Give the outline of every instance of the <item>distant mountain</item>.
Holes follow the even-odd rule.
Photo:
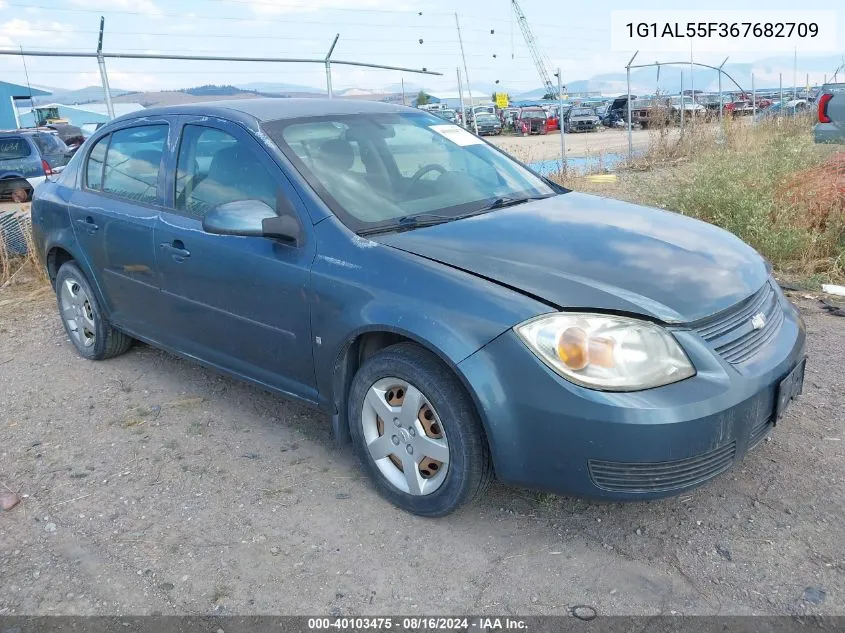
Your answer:
[[[235,87],[245,91],[254,91],[266,94],[288,94],[292,93],[296,94],[300,93],[309,94],[326,94],[325,88],[317,88],[310,86],[297,84],[266,82],[250,82],[252,83],[240,84]]]
[[[33,100],[37,106],[50,103],[57,103],[69,105],[96,102],[102,102],[104,97],[102,86],[89,86],[79,89],[71,90],[59,88],[49,88],[53,94],[49,96],[41,97],[35,97]],[[128,91],[115,88],[111,88],[111,94],[114,98],[128,93]]]
[[[230,96],[243,93],[258,94],[257,90],[244,90],[231,85],[205,85],[197,87],[179,90],[181,92],[196,96],[222,96],[220,95]]]

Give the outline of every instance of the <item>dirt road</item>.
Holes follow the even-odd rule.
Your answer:
[[[841,370],[845,320],[820,312],[813,301],[802,303],[811,336],[805,393],[770,437],[734,469],[689,495],[652,503],[606,504],[497,487],[481,502],[440,520],[425,520],[398,511],[377,497],[349,450],[334,446],[325,417],[141,344],[113,361],[93,363],[78,358],[62,329],[52,297],[26,298],[29,288],[0,291],[0,484],[26,495],[21,505],[0,514],[0,614],[456,614],[565,614],[568,605],[591,604],[602,614],[771,614],[804,613],[845,614],[845,379]]]
[[[571,133],[565,135],[566,156],[571,158],[591,156],[596,157],[603,154],[627,152],[628,146],[627,130],[600,128],[598,132],[586,133]],[[560,137],[557,131],[545,135],[524,137],[518,136],[487,137],[490,141],[525,163],[560,158]],[[650,130],[634,129],[632,134],[634,149],[643,149],[649,146]]]

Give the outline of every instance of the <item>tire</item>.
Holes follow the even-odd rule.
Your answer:
[[[348,414],[352,439],[363,465],[381,495],[399,508],[420,516],[437,517],[445,515],[481,496],[487,489],[493,476],[492,460],[481,423],[472,401],[461,384],[448,367],[431,353],[412,343],[401,343],[384,349],[371,357],[360,367],[352,381],[348,401]],[[439,472],[434,470],[433,460],[423,453],[425,446],[415,442],[429,442],[429,431],[423,426],[427,419],[431,429],[441,434],[440,447],[445,443],[448,462],[444,474],[441,461]],[[369,403],[380,397],[383,392],[386,409],[382,409],[382,415],[390,415],[389,404],[396,395],[403,398],[396,421],[381,420]],[[377,460],[372,457],[370,448],[383,437],[382,443],[391,453]],[[420,395],[421,409],[414,405],[407,411],[400,410],[412,393]],[[416,466],[413,477],[406,477],[405,470],[410,463]],[[420,482],[422,487],[413,493],[409,490],[412,480]],[[395,381],[408,389],[404,393],[389,386]],[[416,456],[406,455],[403,448],[410,454],[416,445]],[[411,430],[411,425],[416,425],[417,436]],[[427,409],[429,405],[432,410],[429,418]],[[379,425],[375,435],[373,424]]]
[[[56,278],[56,293],[60,316],[68,336],[81,356],[90,360],[102,360],[114,357],[124,353],[131,347],[133,339],[110,325],[105,317],[93,291],[85,276],[77,265],[71,261],[61,265]]]

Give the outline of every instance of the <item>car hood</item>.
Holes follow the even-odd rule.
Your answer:
[[[372,236],[378,242],[487,278],[562,309],[592,309],[640,314],[668,322],[682,323],[694,321],[729,307],[752,294],[764,284],[768,274],[765,263],[758,253],[732,234],[714,226],[681,215],[604,198],[572,192],[456,221],[408,231]]]

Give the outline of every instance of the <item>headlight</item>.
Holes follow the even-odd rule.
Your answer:
[[[559,313],[537,317],[513,328],[531,350],[551,368],[569,381],[585,387],[608,391],[636,391],[673,383],[695,375],[695,370],[682,348],[667,330],[650,322],[619,316],[583,313]]]

